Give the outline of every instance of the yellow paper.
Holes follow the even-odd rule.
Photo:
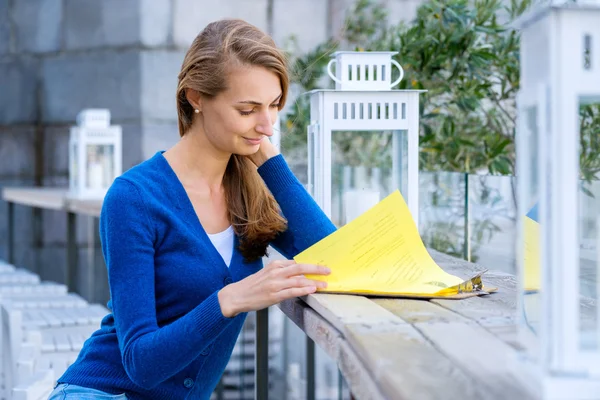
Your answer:
[[[295,257],[296,263],[307,263],[328,266],[332,272],[327,276],[308,275],[309,279],[316,279],[328,282],[328,287],[323,292],[376,294],[389,295],[451,295],[467,292],[469,285],[464,280],[443,271],[430,256],[423,243],[408,208],[398,190],[359,217]],[[482,288],[474,289],[477,285],[474,280],[470,286],[473,292]]]
[[[528,217],[524,217],[524,224],[524,280],[525,290],[530,291],[535,291],[540,289],[540,230],[539,223]]]

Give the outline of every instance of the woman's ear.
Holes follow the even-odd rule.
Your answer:
[[[200,94],[198,91],[188,88],[186,90],[185,88],[186,97],[188,101],[197,112],[201,112],[202,110],[202,103]]]

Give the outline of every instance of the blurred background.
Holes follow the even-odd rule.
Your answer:
[[[309,120],[309,103],[305,91],[334,86],[324,70],[334,50],[375,50],[398,51],[396,58],[406,73],[398,89],[427,89],[420,102],[420,231],[426,246],[509,273],[515,273],[516,202],[515,185],[515,99],[519,86],[519,34],[508,25],[530,6],[530,0],[229,0],[225,1],[189,0],[0,0],[0,186],[68,186],[68,136],[78,113],[85,108],[110,109],[112,124],[122,126],[123,171],[152,156],[156,151],[170,147],[179,139],[175,103],[176,80],[186,49],[208,22],[225,17],[241,17],[272,35],[289,56],[292,81],[290,100],[280,115],[280,148],[299,180],[307,184],[307,152],[306,131]],[[333,218],[338,226],[348,222],[343,196],[349,189],[386,191],[391,173],[391,132],[338,132],[334,135]],[[38,274],[44,280],[63,282],[66,271],[66,220],[63,212],[38,209],[16,205],[14,263]],[[271,382],[274,399],[304,399],[304,334],[274,307],[270,318]],[[93,217],[77,218],[78,292],[88,301],[104,303],[109,299],[106,277]],[[220,389],[220,398],[251,399],[254,385],[254,319],[250,315]],[[324,353],[317,348],[317,399],[348,398],[342,377]],[[580,201],[594,201],[600,191],[596,176],[600,169],[597,145],[582,154],[582,184],[589,195]],[[581,108],[581,140],[600,134],[600,106],[592,104]],[[0,259],[6,259],[7,235],[6,204],[0,200]],[[595,224],[581,224],[582,236],[596,237],[585,229],[595,229]],[[90,273],[96,278],[93,288],[85,284]]]

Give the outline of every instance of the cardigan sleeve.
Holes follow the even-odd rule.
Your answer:
[[[278,155],[269,159],[257,170],[279,205],[283,215],[287,219],[288,225],[287,230],[279,235],[271,245],[284,256],[290,259],[335,231],[335,226],[316,203],[303,186],[293,174],[282,155]]]
[[[172,323],[159,328],[157,321],[155,295],[154,251],[155,230],[137,186],[128,180],[117,178],[106,195],[100,217],[100,231],[103,253],[107,264],[111,299],[109,305],[113,314],[122,360],[126,373],[135,384],[147,389],[153,388],[183,369],[199,355],[236,318],[226,318],[222,314],[216,291],[190,312]]]

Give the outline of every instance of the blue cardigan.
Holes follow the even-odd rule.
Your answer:
[[[103,253],[107,265],[111,299],[108,304],[111,313],[104,318],[99,329],[85,343],[76,361],[58,381],[92,388],[115,394],[126,393],[130,399],[209,399],[227,364],[247,313],[229,319],[222,315],[217,295],[224,286],[243,279],[263,268],[262,259],[248,264],[235,247],[229,269],[203,230],[183,186],[160,151],[150,159],[134,167],[115,180],[105,198],[100,218],[100,231]],[[288,229],[271,244],[286,257],[291,258],[334,231],[335,227],[293,175],[282,156],[276,156],[264,163],[258,171],[277,201],[288,222]]]

